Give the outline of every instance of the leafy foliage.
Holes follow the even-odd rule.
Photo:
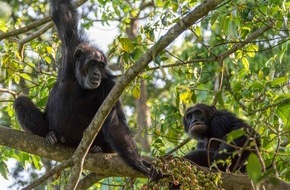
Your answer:
[[[257,182],[268,175],[275,174],[287,181],[290,181],[290,147],[289,143],[290,115],[289,72],[290,68],[289,33],[290,3],[286,1],[268,0],[247,1],[235,0],[225,2],[208,15],[190,28],[169,47],[159,54],[154,56],[154,60],[148,67],[127,89],[122,98],[127,111],[128,121],[132,129],[137,130],[135,106],[135,100],[143,96],[140,87],[140,81],[145,81],[147,93],[147,106],[149,107],[151,124],[142,132],[148,134],[151,147],[150,155],[162,157],[188,137],[183,131],[181,119],[186,108],[195,103],[202,103],[213,104],[220,108],[228,109],[244,119],[260,133],[262,138],[261,158],[250,157],[247,169],[253,182]],[[0,72],[0,124],[9,127],[19,129],[12,107],[12,103],[15,97],[21,93],[29,96],[39,107],[44,108],[49,91],[56,78],[58,68],[59,48],[59,41],[56,36],[54,29],[50,29],[21,45],[23,40],[40,30],[43,24],[37,26],[28,31],[1,38],[6,32],[18,30],[34,22],[45,19],[49,14],[48,1],[25,0],[21,1],[11,0],[2,0],[0,3],[7,7],[5,14],[0,14]],[[98,28],[108,26],[118,28],[117,34],[109,48],[108,56],[112,68],[116,74],[121,74],[132,65],[174,24],[202,1],[191,0],[119,1],[90,0],[80,9],[83,13],[82,26],[89,30],[98,24],[96,35],[100,32]],[[7,160],[13,158],[26,167],[29,163],[39,170],[41,166],[41,160],[34,156],[8,149],[1,148],[0,174],[4,177],[8,176]],[[109,178],[95,185],[96,189],[107,183],[117,183],[123,186],[124,178]],[[188,144],[173,152],[177,156],[182,156],[189,151]],[[270,27],[255,37],[251,35],[266,26]],[[133,186],[140,187],[140,179],[132,182]],[[267,168],[272,168],[266,172],[263,165]],[[102,49],[103,44],[97,42]]]

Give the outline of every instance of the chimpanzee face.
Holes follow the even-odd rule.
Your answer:
[[[101,52],[97,50],[93,49],[95,51],[85,51],[82,49],[77,49],[74,55],[76,62],[75,74],[78,82],[81,87],[85,89],[94,89],[98,88],[101,83],[102,78],[104,74],[103,75],[105,68],[106,70],[106,61],[105,57],[102,52]]]
[[[206,138],[207,138],[212,119],[216,109],[212,106],[208,106],[203,104],[197,104],[197,105],[188,109],[183,119],[185,130],[189,135],[191,137],[195,139],[200,140]]]

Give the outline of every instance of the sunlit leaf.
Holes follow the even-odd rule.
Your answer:
[[[46,50],[50,55],[52,52],[52,47],[48,46],[46,46]]]
[[[242,63],[245,69],[248,70],[249,70],[249,63],[247,59],[248,58],[243,57],[242,59]]]
[[[135,99],[139,99],[141,94],[140,89],[140,85],[135,85],[132,91],[132,94]]]
[[[134,46],[131,40],[127,38],[121,38],[119,39],[122,47],[124,51],[130,53],[134,51]]]
[[[39,170],[43,169],[42,168],[42,165],[40,159],[36,156],[32,156],[31,159],[32,157],[32,162],[35,168]]]
[[[258,74],[258,78],[261,80],[262,78],[263,80],[264,74],[262,70],[259,70]]]
[[[192,92],[190,91],[186,91],[181,93],[180,94],[180,100],[185,103],[190,103],[190,101],[192,97]]]
[[[28,74],[24,73],[21,73],[20,75],[23,79],[27,80],[31,80],[31,78]]]
[[[238,130],[234,130],[230,132],[227,136],[227,142],[231,142],[236,139],[244,135],[245,135],[245,131],[241,129],[236,129]]]
[[[281,78],[277,78],[270,82],[270,86],[272,87],[276,87],[284,84],[288,81],[288,77],[279,77]]]
[[[50,64],[52,61],[50,57],[46,56],[45,55],[44,59],[46,63]]]
[[[251,57],[254,57],[256,53],[258,50],[258,46],[254,44],[250,44],[247,48],[247,55]]]

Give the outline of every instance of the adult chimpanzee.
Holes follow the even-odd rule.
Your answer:
[[[209,167],[213,162],[217,162],[218,168],[223,171],[234,171],[239,170],[245,173],[245,163],[248,157],[251,152],[255,153],[255,150],[248,150],[255,147],[253,143],[256,143],[258,148],[260,145],[260,137],[257,132],[243,121],[235,116],[234,114],[224,110],[217,110],[214,106],[210,106],[203,104],[197,104],[187,110],[183,120],[185,130],[190,136],[198,141],[197,148],[184,157],[201,166]],[[232,130],[243,129],[244,134],[236,138],[230,144],[227,143],[227,136]],[[224,161],[228,159],[232,162],[221,163],[218,161]],[[212,139],[213,138],[220,139],[220,141]]]
[[[52,145],[60,142],[68,146],[77,147],[81,140],[84,131],[88,126],[104,100],[115,84],[113,76],[107,68],[107,61],[105,55],[94,45],[89,41],[83,30],[78,28],[79,22],[79,15],[71,0],[52,0],[51,4],[52,18],[57,28],[58,35],[62,43],[62,51],[61,66],[59,70],[57,80],[49,95],[48,101],[43,114],[27,97],[21,96],[16,99],[14,105],[17,117],[20,124],[24,129],[42,137],[46,137],[47,141]],[[92,146],[92,150],[100,152],[109,153],[116,151],[130,166],[146,174],[149,174],[149,165],[142,159],[138,153],[135,141],[134,141],[126,123],[126,119],[120,101],[117,101],[103,125]]]

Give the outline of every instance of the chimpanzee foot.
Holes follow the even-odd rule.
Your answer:
[[[90,148],[90,153],[98,153],[102,152],[102,148],[100,146],[94,145]]]
[[[49,144],[53,146],[54,145],[58,143],[60,141],[58,141],[56,133],[54,131],[50,131],[46,136],[46,139]]]

